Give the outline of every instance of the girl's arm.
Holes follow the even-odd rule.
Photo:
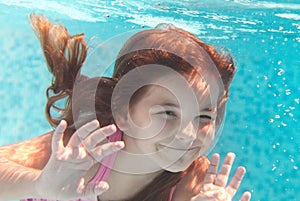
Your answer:
[[[227,184],[232,165],[235,157],[235,153],[228,153],[219,171],[218,169],[220,158],[218,154],[213,155],[208,169],[204,168],[194,168],[189,172],[187,174],[178,185],[174,194],[174,199],[171,201],[216,201],[214,200],[223,201],[231,201],[238,189],[245,173],[245,167],[239,167],[230,182]],[[251,197],[250,192],[245,192],[240,199],[240,201],[249,201]]]
[[[99,145],[93,142],[101,142],[109,136],[116,132],[116,127],[113,125],[99,128],[99,121],[93,121],[86,124],[77,130],[73,135],[69,135],[66,121],[61,121],[53,134],[50,133],[34,139],[11,145],[0,148],[0,201],[6,200],[32,198],[45,198],[51,200],[70,200],[80,198],[87,198],[94,197],[103,193],[108,189],[108,184],[103,181],[96,183],[89,183],[85,176],[91,168],[105,157],[123,148],[124,144],[122,141],[110,142]],[[91,148],[94,152],[88,153],[84,146]]]
[[[0,148],[0,200],[9,200],[23,198],[34,197],[38,195],[35,189],[35,181],[40,176],[41,170],[45,165],[50,157],[51,151],[51,139],[52,133],[47,133],[47,134],[22,142],[1,147]]]

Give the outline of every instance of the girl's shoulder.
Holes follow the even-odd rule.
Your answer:
[[[50,156],[51,152],[51,145],[52,133],[54,132],[49,132],[47,133],[37,137],[20,142],[0,147],[0,153],[1,157],[5,157],[6,159],[14,162],[23,166],[38,169],[42,169],[46,164]]]

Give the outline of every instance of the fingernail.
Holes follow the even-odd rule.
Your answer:
[[[67,124],[66,120],[61,120],[59,124],[59,125],[63,125]]]
[[[216,153],[215,152],[212,156],[212,159],[210,160],[215,160],[216,161],[220,159],[220,155]]]
[[[110,128],[112,132],[116,132],[117,129],[115,125],[113,124],[109,126],[111,127]]]
[[[92,123],[92,124],[96,126],[99,126],[100,124],[98,120],[96,119],[90,122]]]
[[[230,152],[226,155],[233,158],[237,157],[236,156],[235,153],[231,152]]]
[[[107,135],[109,135],[107,136],[111,135],[116,132],[117,129],[115,125],[113,124],[111,125],[109,125],[103,128],[102,132]]]
[[[107,191],[109,188],[108,184],[103,182],[102,182],[98,184],[98,188],[102,190],[103,191]]]
[[[114,145],[119,149],[121,149],[125,147],[125,145],[123,141],[116,141],[118,142],[114,142]]]

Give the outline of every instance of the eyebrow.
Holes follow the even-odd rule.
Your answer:
[[[168,103],[163,103],[160,105],[165,106],[174,107],[179,108],[179,105],[174,103],[172,103],[166,102]],[[210,107],[205,108],[203,111],[208,112],[213,112],[212,108]]]
[[[160,105],[165,106],[174,107],[179,108],[179,105],[174,103],[172,103],[166,102],[168,103],[163,103]]]

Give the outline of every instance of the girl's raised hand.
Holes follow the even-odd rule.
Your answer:
[[[125,144],[121,141],[105,143],[101,145],[97,145],[116,131],[115,125],[110,125],[99,129],[99,124],[97,120],[92,121],[86,124],[76,131],[71,137],[67,145],[64,147],[63,140],[63,135],[68,124],[63,119],[57,127],[52,137],[52,152],[48,162],[42,171],[36,182],[36,189],[41,198],[45,198],[55,200],[68,200],[78,198],[94,197],[103,193],[108,189],[108,185],[106,182],[102,182],[90,184],[84,180],[84,176],[91,167],[106,156],[115,152],[123,148]],[[93,150],[93,156],[85,149]]]
[[[192,201],[231,201],[238,189],[246,171],[244,167],[238,167],[237,171],[228,185],[226,186],[229,176],[232,165],[235,157],[235,153],[228,153],[220,169],[219,173],[217,174],[220,157],[218,154],[213,154],[210,165],[205,176],[202,187],[200,193],[196,196],[192,198]],[[250,192],[245,192],[241,197],[240,201],[249,201],[251,196]]]

